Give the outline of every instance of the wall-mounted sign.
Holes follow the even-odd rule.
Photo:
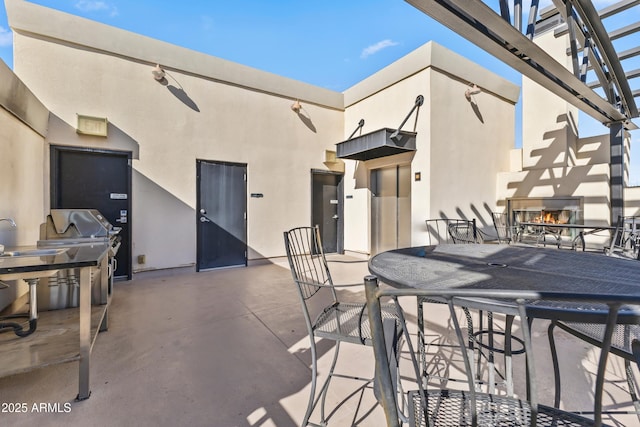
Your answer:
[[[76,129],[77,133],[81,134],[107,137],[107,132],[108,122],[107,118],[96,117],[80,115],[77,115],[77,127]]]
[[[115,200],[124,200],[128,199],[128,194],[122,193],[110,193],[110,199]]]

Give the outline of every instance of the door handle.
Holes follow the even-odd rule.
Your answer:
[[[333,214],[332,219],[337,219],[340,217],[338,215],[334,215]]]
[[[200,217],[200,222],[204,223],[208,222],[212,222],[210,220],[203,216]]]

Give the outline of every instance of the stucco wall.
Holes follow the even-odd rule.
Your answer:
[[[522,116],[522,133],[523,167],[535,169],[562,166],[573,166],[575,162],[575,146],[577,138],[578,109],[523,75],[522,89],[523,93]],[[543,49],[567,68],[571,67],[571,57],[566,55],[569,44],[568,36],[556,38],[552,30],[537,37],[535,41]]]
[[[505,207],[508,199],[573,197],[583,199],[583,210],[581,214],[585,224],[600,225],[610,225],[610,205],[609,170],[610,156],[609,134],[580,138],[578,132],[578,109],[527,78],[523,76],[523,146],[519,153],[515,152],[510,173],[498,175],[498,197],[501,205]],[[569,45],[568,35],[556,38],[552,30],[536,37],[536,43],[556,59],[563,59],[566,69],[572,67],[569,56],[565,55]],[[625,189],[625,214],[632,215],[638,213],[640,195],[635,189]],[[585,237],[587,245],[595,247],[608,243],[609,235],[606,231]],[[625,142],[625,159],[628,166],[630,153],[630,140],[627,132]],[[515,159],[520,155],[522,159],[521,163]],[[629,174],[626,169],[625,182]]]
[[[515,105],[484,88],[482,92],[471,97],[471,101],[467,101],[465,94],[468,84],[441,73],[433,72],[431,76],[432,102],[430,113],[431,128],[430,177],[431,204],[429,218],[456,218],[477,219],[479,227],[493,227],[491,213],[497,210],[496,190],[498,173],[510,170],[510,150],[514,147],[515,129]]]
[[[45,209],[45,197],[42,176],[42,171],[47,169],[44,153],[44,136],[49,112],[23,83],[13,73],[4,62],[0,61],[0,218],[13,218],[17,225],[14,229],[7,221],[0,222],[0,243],[8,247],[35,244],[39,236],[39,225],[43,221]],[[25,284],[16,281],[9,283],[10,287],[0,289],[0,310],[28,289]]]
[[[345,199],[345,247],[369,252],[370,221],[362,220],[371,216],[368,178],[371,170],[393,164],[411,164],[411,245],[428,244],[425,220],[432,218],[477,218],[480,226],[492,226],[491,211],[496,209],[496,175],[510,169],[510,150],[514,147],[515,131],[515,104],[519,95],[518,87],[463,57],[431,41],[346,91],[345,138],[349,136],[361,118],[365,120],[364,134],[384,127],[395,128],[403,121],[413,106],[418,95],[424,95],[424,104],[410,118],[402,129],[417,132],[416,151],[411,154],[393,156],[362,162],[347,160],[345,194],[353,194],[353,199]],[[471,83],[477,84],[483,91],[468,102],[464,94]],[[417,172],[422,176],[419,182],[414,179]]]
[[[15,32],[14,63],[16,72],[53,113],[47,144],[131,151],[133,155],[133,185],[131,222],[133,233],[133,262],[140,253],[146,255],[145,266],[134,265],[134,270],[173,267],[195,263],[196,201],[196,159],[244,163],[248,165],[248,193],[263,193],[265,198],[248,200],[248,226],[249,260],[284,255],[281,232],[291,227],[308,224],[310,219],[311,169],[328,169],[323,163],[324,149],[331,149],[343,136],[342,95],[257,70],[249,72],[246,67],[213,59],[181,48],[116,29],[94,24],[101,34],[125,41],[126,49],[137,51],[146,57],[163,57],[168,84],[164,85],[154,80],[151,73],[154,63],[92,48],[94,33],[87,32],[84,45],[65,43],[42,36],[34,37],[18,28]],[[108,117],[109,138],[80,135],[75,132],[77,114]],[[86,20],[53,11],[46,19],[59,21],[53,30],[59,38],[66,34],[77,43],[83,38],[76,25],[88,25]],[[38,6],[13,3],[16,25],[35,25],[33,15],[23,16],[22,6],[41,12]],[[191,61],[182,68],[181,58],[194,58],[225,68],[211,68],[211,75],[202,75],[202,64]],[[303,106],[300,116],[289,109],[297,92]],[[37,174],[46,189],[50,186],[47,172]],[[221,72],[235,77],[233,82],[217,80]]]

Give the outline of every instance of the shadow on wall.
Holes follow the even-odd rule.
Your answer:
[[[132,250],[134,266],[134,272],[157,269],[194,265],[195,261],[195,209],[134,168],[132,172],[133,190],[133,222],[134,236],[141,236],[134,239]],[[136,263],[138,255],[146,255],[146,260],[144,265]]]
[[[484,124],[484,120],[481,112],[476,100],[474,96],[470,96],[469,101],[469,102],[474,113],[480,122]]]
[[[571,120],[566,115],[558,116],[558,122],[567,122],[565,127],[545,134],[545,139],[551,139],[549,147],[532,150],[531,155],[537,158],[536,164],[523,170],[526,174],[522,180],[508,182],[508,189],[513,190],[512,198],[523,198],[532,197],[532,193],[538,193],[542,187],[547,191],[551,188],[551,194],[545,194],[544,197],[558,197],[575,196],[579,186],[587,183],[604,184],[608,187],[609,177],[607,173],[593,173],[593,169],[603,164],[599,151],[581,152],[579,147],[583,144],[580,140],[576,142],[576,152],[580,152],[580,158],[586,166],[576,166],[570,165],[571,158],[570,141],[565,143],[568,129],[571,125]],[[609,193],[596,195],[584,195],[584,204],[605,204],[610,207]],[[507,203],[505,199],[498,203],[503,206]]]
[[[296,111],[295,109],[294,111],[299,118],[312,132],[317,133],[317,129],[313,123],[309,113],[308,112],[304,107],[300,106],[300,108]]]
[[[49,125],[49,129],[47,137],[47,141],[52,144],[69,145],[87,147],[87,146],[96,147],[102,147],[106,141],[105,137],[80,134],[77,133],[75,127],[69,124],[54,114],[50,112]],[[133,159],[139,159],[139,143],[131,137],[112,122],[108,122],[107,133],[108,133],[109,149],[114,150],[131,151]]]
[[[197,258],[197,229],[196,224],[200,217],[196,212],[195,208],[172,193],[164,187],[137,170],[133,168],[133,209],[134,245],[132,249],[134,272],[180,267],[194,266]],[[252,260],[265,259],[264,255],[252,248],[247,246],[248,254]],[[138,255],[145,255],[145,264],[137,264]],[[229,241],[236,241],[230,234]]]
[[[550,141],[548,147],[533,149],[529,155],[536,159],[534,166],[523,166],[524,178],[508,182],[507,187],[512,192],[510,198],[549,197],[555,197],[582,196],[585,205],[603,205],[610,206],[609,194],[595,194],[591,195],[577,194],[579,186],[586,184],[602,184],[608,187],[608,173],[594,173],[594,169],[600,168],[607,157],[603,151],[604,147],[599,146],[595,149],[583,149],[582,144],[594,144],[593,139],[576,141],[574,153],[571,146],[575,143],[570,137],[576,128],[572,125],[572,119],[567,115],[562,115],[557,118],[557,123],[565,123],[564,127],[544,134],[544,139]],[[453,212],[448,210],[440,210],[438,214],[440,219],[451,219],[476,220],[478,228],[483,231],[494,230],[491,203],[483,202],[481,206],[471,202],[468,207],[455,207]],[[506,200],[498,200],[497,207],[506,208]],[[575,166],[576,158],[585,166]],[[541,190],[545,191],[540,197]],[[637,205],[640,209],[640,200]]]
[[[188,107],[197,112],[200,112],[199,108],[193,99],[189,97],[189,96],[175,77],[174,77],[165,70],[164,71],[164,75],[160,80],[156,79],[161,85],[166,86],[170,93],[171,93],[184,104]],[[170,76],[172,80],[174,80],[178,87],[171,85],[167,80],[166,76]]]

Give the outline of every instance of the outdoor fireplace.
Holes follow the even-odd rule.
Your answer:
[[[512,199],[508,200],[508,207],[509,217],[513,225],[525,222],[561,224],[583,224],[583,198],[568,198],[554,197],[552,198],[526,198]]]

